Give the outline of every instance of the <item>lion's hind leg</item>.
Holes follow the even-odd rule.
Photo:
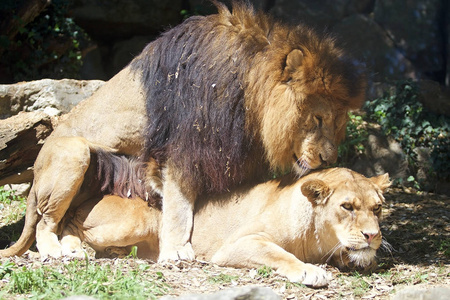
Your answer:
[[[37,225],[36,232],[36,237],[37,247],[42,257],[52,256],[53,257],[60,257],[62,254],[61,246],[58,240],[58,235],[61,225],[61,221],[79,190],[84,180],[85,174],[89,166],[91,158],[89,143],[85,139],[76,137],[60,137],[47,140],[40,152],[35,163],[35,177],[33,185],[37,200],[37,211],[42,217]]]

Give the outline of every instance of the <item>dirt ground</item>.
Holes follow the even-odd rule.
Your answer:
[[[161,264],[135,259],[129,259],[125,265],[130,270],[140,264],[149,263],[148,274],[163,274],[165,283],[170,287],[169,294],[175,296],[194,293],[210,293],[228,288],[244,286],[261,286],[268,287],[285,299],[388,299],[393,294],[407,286],[423,285],[428,287],[441,286],[450,287],[450,197],[432,194],[419,194],[396,190],[392,190],[386,195],[386,203],[384,207],[384,218],[381,224],[384,237],[392,246],[392,251],[379,251],[379,267],[374,273],[362,275],[354,272],[341,272],[332,266],[322,266],[333,274],[333,279],[328,287],[319,289],[313,289],[297,284],[290,283],[284,278],[272,272],[263,272],[256,270],[227,268],[221,267],[205,262],[180,262],[173,264]],[[35,264],[40,260],[26,256],[14,259],[17,265]],[[94,263],[115,265],[116,260],[98,259]],[[43,264],[61,263],[49,261]]]

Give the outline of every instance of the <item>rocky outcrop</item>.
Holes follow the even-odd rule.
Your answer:
[[[36,81],[7,85],[0,85],[0,185],[30,182],[33,177],[32,167],[39,152],[46,139],[50,135],[57,123],[59,116],[64,114],[71,110],[74,106],[97,90],[105,82],[101,81],[53,80],[45,79]]]
[[[0,85],[0,120],[17,114],[22,111],[28,112],[35,111],[42,111],[50,116],[60,115],[68,112],[77,104],[82,100],[88,97],[105,83],[99,80],[88,81],[82,80],[83,81],[68,79],[58,80],[44,79],[35,81],[18,83],[9,85]]]

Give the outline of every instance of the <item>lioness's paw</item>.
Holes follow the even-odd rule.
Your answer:
[[[279,272],[284,274],[289,280],[293,282],[297,282],[313,287],[320,287],[327,286],[331,279],[331,275],[327,273],[324,269],[310,264],[305,264],[302,268],[294,270],[290,270],[286,272]]]
[[[191,261],[195,259],[195,254],[193,249],[191,243],[188,243],[183,246],[178,247],[174,247],[174,249],[170,250],[162,250],[159,255],[158,262],[174,261],[179,260],[186,260]]]

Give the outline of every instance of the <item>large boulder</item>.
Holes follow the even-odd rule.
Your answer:
[[[0,119],[4,119],[17,114],[22,111],[28,112],[35,111],[42,111],[51,116],[61,115],[70,111],[78,103],[91,95],[105,83],[99,80],[95,80],[91,81],[66,79],[60,80],[43,79],[41,80],[5,85],[0,85]]]
[[[441,72],[444,65],[444,41],[441,30],[441,20],[444,16],[442,12],[444,5],[443,1],[439,0],[414,0],[404,1],[378,0],[375,5],[374,12],[374,21],[382,27],[393,41],[395,48],[402,52],[414,65],[422,75]]]

